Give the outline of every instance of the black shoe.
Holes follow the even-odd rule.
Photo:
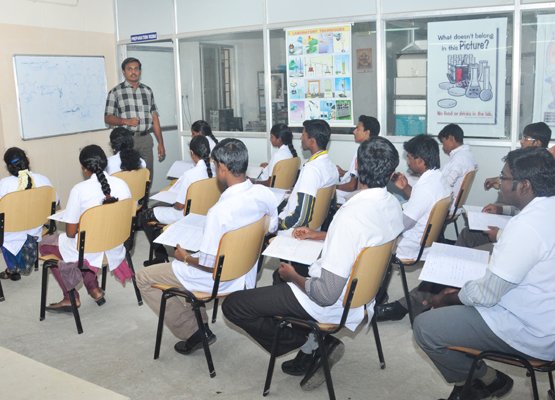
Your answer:
[[[474,385],[475,388],[486,391],[491,398],[500,398],[506,394],[512,389],[513,385],[513,380],[507,375],[499,371],[496,371],[496,377],[493,382],[486,386],[481,380],[477,379]]]
[[[317,349],[315,359],[312,365],[300,384],[303,391],[310,391],[318,387],[325,382],[325,374],[323,366],[323,361],[320,349]],[[336,362],[340,360],[344,353],[344,344],[338,339],[330,335],[325,337],[324,345],[326,348],[328,359],[328,363],[330,370]]]
[[[311,366],[315,359],[316,351],[314,351],[309,354],[299,351],[294,359],[286,361],[282,363],[281,368],[283,372],[289,375],[296,376],[301,376],[305,375]]]
[[[187,355],[203,347],[203,343],[202,336],[203,332],[199,329],[190,337],[185,341],[180,341],[176,343],[174,347],[175,351],[181,354]],[[217,341],[216,337],[208,327],[206,327],[206,334],[209,346]]]
[[[375,307],[375,315],[377,321],[395,321],[403,319],[408,312],[408,310],[404,307],[403,307],[399,301],[394,301],[396,302],[379,305]]]
[[[143,266],[146,267],[150,267],[148,266],[164,263],[169,262],[169,259],[166,257],[156,257],[151,260],[146,260],[143,262]]]

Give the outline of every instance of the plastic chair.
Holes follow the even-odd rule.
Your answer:
[[[294,185],[297,178],[298,173],[300,165],[300,157],[294,157],[289,159],[278,161],[274,166],[272,173],[270,187],[280,188],[281,189],[290,190]]]
[[[550,388],[548,391],[548,399],[555,400],[555,390],[552,372],[555,370],[555,361],[546,361],[534,359],[527,359],[515,354],[506,353],[488,350],[482,351],[472,348],[453,346],[448,350],[458,351],[466,354],[474,358],[469,374],[465,383],[465,390],[471,387],[473,375],[479,361],[483,359],[487,359],[505,364],[522,367],[526,369],[531,381],[533,400],[539,400],[535,371],[540,372],[547,372],[549,380]]]
[[[56,204],[56,193],[53,187],[46,186],[8,193],[0,199],[0,247],[4,242],[4,236],[5,232],[15,232],[27,230],[41,226],[48,221],[48,217],[55,212]],[[0,301],[4,301],[4,295],[0,282]],[[35,270],[38,270],[38,252],[35,264]]]
[[[132,220],[136,207],[135,199],[125,199],[117,202],[93,207],[85,211],[80,217],[77,241],[77,248],[79,252],[78,269],[84,269],[84,253],[90,253],[103,252],[123,244],[129,237],[132,231]],[[48,268],[55,268],[60,259],[53,255],[39,257],[43,262],[40,314],[40,321],[45,319],[48,273]],[[72,309],[78,333],[82,334],[83,330],[75,298],[75,289],[71,289],[69,293]],[[142,298],[136,283],[132,260],[128,249],[126,247],[126,259],[133,273],[132,280],[139,307],[142,304]],[[102,282],[106,281],[107,268],[103,265],[102,272]]]
[[[453,210],[446,218],[444,230],[447,225],[454,222],[455,233],[458,238],[459,232],[457,224],[457,220],[460,214],[458,211],[465,205],[477,172],[477,170],[473,170],[466,173],[461,184],[461,186],[453,204]]]
[[[310,329],[315,335],[318,341],[319,349],[322,353],[323,365],[329,397],[334,400],[335,396],[328,360],[328,356],[324,343],[325,336],[336,333],[344,327],[350,309],[359,307],[368,304],[375,298],[382,283],[384,275],[390,263],[393,247],[395,239],[382,245],[363,248],[360,252],[353,266],[346,288],[343,304],[344,310],[339,324],[321,323],[311,320],[306,320],[285,316],[275,316],[281,321],[276,329],[263,395],[267,396],[269,392],[275,363],[277,349],[282,328],[289,324],[298,325]],[[385,369],[385,364],[375,316],[373,316],[371,321],[377,346],[381,369]]]
[[[326,219],[328,215],[331,202],[334,195],[335,195],[336,185],[332,185],[327,187],[321,188],[317,191],[312,216],[308,225],[309,228],[315,230],[320,229]]]
[[[268,228],[268,217],[264,216],[257,221],[241,228],[224,233],[220,241],[213,273],[214,285],[211,293],[203,292],[192,292],[185,288],[172,287],[167,285],[153,284],[152,287],[163,291],[161,300],[155,348],[154,359],[159,358],[161,340],[163,331],[165,311],[167,299],[176,296],[183,297],[187,302],[191,303],[199,328],[203,333],[203,346],[211,379],[216,375],[200,311],[201,307],[213,300],[226,297],[230,293],[218,293],[220,282],[230,281],[245,275],[255,265],[261,250],[263,240]]]
[[[432,243],[437,241],[441,232],[442,232],[451,201],[451,196],[439,200],[435,203],[431,211],[421,239],[419,252],[416,259],[400,259],[395,256],[394,257],[393,263],[398,265],[401,273],[402,283],[411,325],[412,326],[414,318],[406,276],[405,267],[413,266],[420,262],[424,249],[430,247]]]

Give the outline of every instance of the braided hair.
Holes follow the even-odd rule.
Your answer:
[[[118,151],[120,154],[121,164],[120,166],[121,170],[126,171],[141,169],[141,161],[139,152],[134,149],[134,145],[133,132],[123,127],[117,127],[110,133],[110,143],[115,155]]]
[[[25,152],[21,149],[17,147],[12,147],[5,151],[4,160],[6,164],[7,169],[10,174],[20,179],[25,179],[22,186],[23,186],[24,190],[31,189],[33,186],[33,182],[32,178],[29,174],[29,161],[27,157]]]
[[[207,121],[201,120],[196,120],[191,126],[191,131],[195,132],[199,132],[201,135],[210,137],[215,143],[216,144],[218,144],[218,139],[213,135],[212,130],[210,126]]]
[[[291,129],[287,125],[282,123],[274,124],[271,129],[270,134],[277,138],[281,140],[284,145],[287,145],[293,157],[298,157],[296,150],[292,144],[293,136]]]
[[[102,204],[110,204],[118,201],[118,199],[111,196],[111,189],[104,172],[107,165],[107,159],[105,153],[99,145],[88,145],[81,150],[79,157],[79,161],[84,168],[96,175],[101,186],[102,191],[105,196]]]
[[[212,178],[213,175],[210,162],[210,149],[208,139],[204,136],[199,135],[192,138],[189,145],[190,149],[193,153],[204,161],[207,169],[208,178]]]

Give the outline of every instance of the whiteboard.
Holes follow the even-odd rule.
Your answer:
[[[106,129],[104,122],[104,111],[107,92],[104,56],[52,56],[30,55],[14,55],[14,66],[21,134],[22,139],[33,139],[102,129]]]

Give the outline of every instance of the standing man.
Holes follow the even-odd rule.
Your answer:
[[[107,96],[104,119],[105,123],[112,126],[123,126],[134,132],[134,147],[145,161],[152,180],[153,174],[153,139],[149,132],[154,132],[158,145],[158,159],[161,163],[165,158],[165,149],[160,124],[157,107],[155,103],[152,88],[140,83],[141,73],[141,64],[138,59],[130,57],[125,59],[121,66],[125,80],[110,90]]]

